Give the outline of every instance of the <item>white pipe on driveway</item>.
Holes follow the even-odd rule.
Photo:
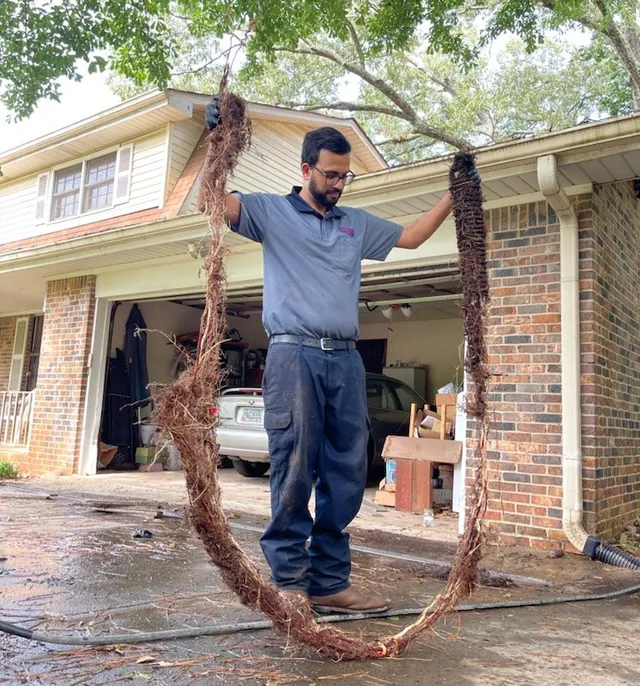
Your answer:
[[[540,190],[559,218],[560,226],[561,296],[561,365],[562,395],[562,433],[563,529],[568,539],[579,551],[583,552],[589,535],[584,529],[583,522],[581,415],[580,364],[579,270],[579,246],[578,219],[566,193],[559,185],[557,173],[557,162],[554,155],[538,157],[537,168]]]

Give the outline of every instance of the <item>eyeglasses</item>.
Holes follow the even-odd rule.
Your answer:
[[[337,185],[339,181],[343,181],[345,186],[350,185],[356,177],[354,173],[350,171],[342,175],[334,172],[326,172],[318,168],[314,165],[311,165],[311,167],[323,175],[328,186],[333,186]]]

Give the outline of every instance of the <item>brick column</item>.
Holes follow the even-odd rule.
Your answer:
[[[580,231],[581,285],[583,384],[583,422],[585,465],[585,508],[588,512],[588,521],[598,535],[610,540],[640,515],[640,334],[637,326],[640,321],[640,301],[638,281],[640,270],[640,203],[631,182],[595,185],[592,203],[593,226]]]
[[[564,537],[562,530],[561,410],[560,321],[560,231],[557,217],[545,202],[521,206],[490,211],[486,216],[488,232],[488,261],[491,302],[488,325],[488,345],[492,378],[489,388],[491,431],[488,449],[490,476],[487,518],[495,522],[504,543],[554,548]]]
[[[24,470],[33,473],[54,472],[64,474],[76,473],[78,463],[86,394],[89,356],[93,329],[95,302],[95,276],[82,276],[47,283],[42,343],[29,450],[29,454],[24,463]]]
[[[492,427],[489,446],[490,480],[488,519],[494,521],[503,542],[547,548],[566,544],[562,526],[562,443],[560,325],[560,226],[546,202],[487,212],[489,276],[492,301],[489,316],[489,348],[492,379],[489,398]],[[572,199],[579,220],[580,260],[581,393],[584,525],[587,531],[611,539],[640,513],[640,346],[637,341],[640,306],[637,281],[640,270],[640,205],[631,182],[594,186],[593,194]]]

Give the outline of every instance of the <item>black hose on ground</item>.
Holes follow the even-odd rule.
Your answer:
[[[613,566],[630,569],[640,570],[640,558],[601,541],[591,536],[587,539],[582,553],[589,557],[593,560],[597,560]]]
[[[266,620],[233,624],[212,625],[196,628],[171,630],[125,635],[109,635],[93,637],[72,636],[35,631],[0,620],[0,631],[38,642],[63,645],[91,646],[144,643],[165,640],[234,634],[242,632],[263,630],[271,628],[272,622]],[[496,603],[464,604],[456,607],[457,612],[482,611],[523,607],[545,606],[588,601],[609,600],[640,592],[640,583],[610,592],[527,600],[519,600]],[[366,620],[405,616],[414,616],[422,614],[423,608],[390,610],[379,613],[368,613],[329,615],[317,618],[317,623],[331,623]]]

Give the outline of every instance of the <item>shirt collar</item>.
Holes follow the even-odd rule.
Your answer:
[[[335,217],[340,218],[345,216],[345,212],[337,206],[334,206],[328,210],[324,216],[318,212],[302,198],[300,196],[300,192],[303,188],[299,186],[294,186],[286,198],[297,211],[303,213],[309,213],[314,215],[319,218],[324,219]]]

